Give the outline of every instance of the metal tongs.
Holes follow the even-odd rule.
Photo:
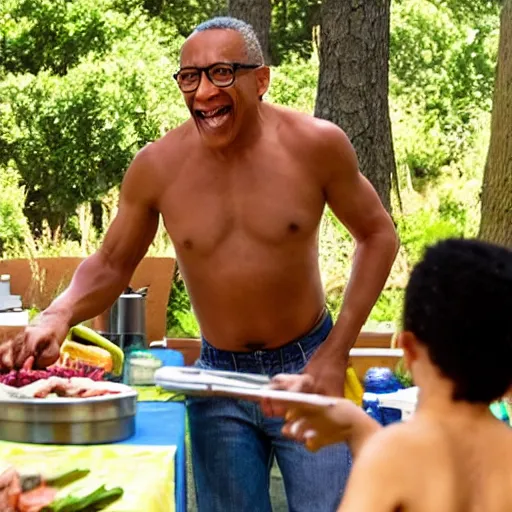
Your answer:
[[[295,392],[274,389],[270,388],[270,378],[266,375],[202,369],[187,367],[162,367],[155,372],[155,384],[167,390],[181,392],[187,395],[218,396],[229,396],[254,400],[258,400],[262,398],[271,398],[280,400],[324,407],[336,404],[336,399],[315,394]]]

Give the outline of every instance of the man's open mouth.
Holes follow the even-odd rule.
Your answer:
[[[231,105],[226,105],[208,111],[202,110],[195,110],[196,117],[204,122],[208,127],[213,128],[217,128],[226,122],[232,109]]]

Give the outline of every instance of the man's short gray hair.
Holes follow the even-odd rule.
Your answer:
[[[241,34],[244,40],[247,57],[251,64],[264,64],[264,58],[260,43],[252,25],[249,24],[241,20],[231,17],[215,17],[200,24],[194,29],[193,34],[199,32],[216,29],[221,30],[234,30]]]

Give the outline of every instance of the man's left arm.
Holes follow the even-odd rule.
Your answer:
[[[324,122],[320,128],[324,133],[323,142],[324,150],[321,158],[325,175],[324,193],[328,204],[337,218],[347,229],[354,238],[356,247],[350,277],[345,290],[341,310],[330,334],[310,361],[305,371],[313,377],[315,382],[314,391],[330,395],[339,396],[343,394],[345,371],[350,351],[380,294],[388,277],[399,247],[398,237],[391,218],[383,206],[374,188],[359,170],[357,157],[352,145],[344,132],[334,125]]]

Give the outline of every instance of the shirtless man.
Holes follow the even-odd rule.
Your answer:
[[[404,350],[405,359],[420,390],[417,412],[409,421],[382,429],[359,408],[344,399],[330,409],[289,409],[283,431],[289,437],[303,442],[314,451],[335,442],[348,441],[355,455],[354,467],[339,512],[512,512],[512,429],[492,415],[489,405],[512,388],[512,326],[509,321],[512,308],[512,251],[475,241],[448,240],[429,249],[423,261],[414,269],[406,292],[404,326],[399,341]]]
[[[124,177],[117,216],[110,227],[98,252],[85,260],[77,270],[68,289],[43,312],[37,325],[27,328],[22,343],[11,343],[0,357],[4,366],[20,365],[32,354],[40,367],[55,362],[61,342],[70,327],[105,310],[122,292],[154,237],[160,215],[173,242],[179,265],[201,328],[203,344],[199,367],[268,374],[308,372],[320,393],[342,396],[347,355],[382,289],[396,255],[398,243],[394,227],[373,188],[358,170],[356,155],[345,133],[332,123],[262,102],[269,85],[269,68],[264,64],[260,46],[250,26],[230,18],[219,18],[199,25],[182,47],[180,70],[175,76],[192,118],[139,152]],[[226,399],[190,399],[188,406],[199,511],[265,512],[271,510],[268,488],[270,466],[275,455],[283,473],[289,506],[291,510],[333,512],[339,501],[351,463],[348,448],[341,443],[318,457],[281,435],[282,419],[263,417],[258,404]],[[318,263],[318,228],[326,202],[354,237],[356,246],[352,275],[346,289],[344,306],[334,327],[326,310]]]

